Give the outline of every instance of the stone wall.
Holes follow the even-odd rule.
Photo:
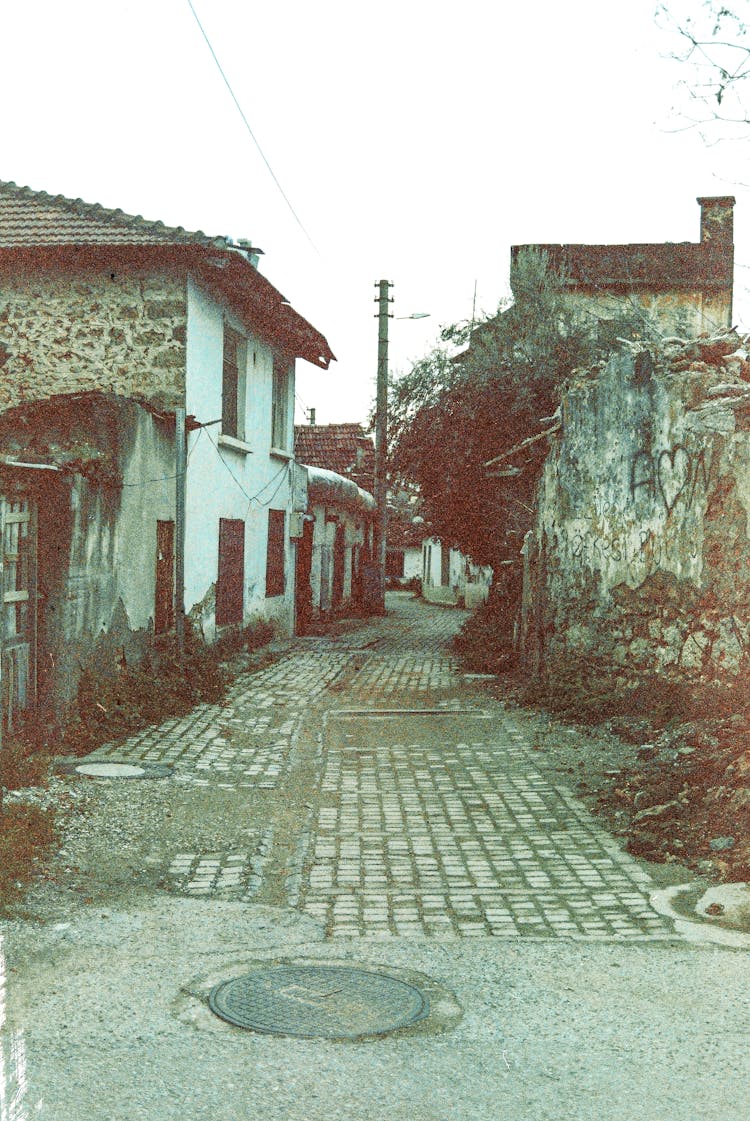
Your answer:
[[[565,668],[602,666],[627,682],[659,674],[684,680],[729,681],[744,669],[750,642],[750,389],[750,368],[736,334],[689,344],[666,343],[659,353],[625,347],[603,368],[578,376],[563,397],[561,430],[553,444],[540,482],[537,524],[526,540],[522,640],[524,660],[539,674],[550,677]]]
[[[606,325],[607,320],[616,320],[626,317],[637,325],[641,322],[645,330],[650,324],[664,335],[690,337],[704,333],[711,334],[719,330],[730,328],[732,323],[732,290],[718,288],[712,291],[634,288],[629,291],[586,290],[582,289],[566,292],[565,299],[572,308],[581,313],[582,321],[593,318]]]
[[[185,349],[187,316],[186,279],[170,272],[137,268],[131,264],[106,266],[21,266],[17,263],[0,265],[0,411],[23,402],[60,394],[96,389],[143,399],[164,408],[184,403]]]

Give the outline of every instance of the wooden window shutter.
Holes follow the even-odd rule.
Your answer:
[[[219,524],[218,575],[216,597],[216,626],[222,626],[243,621],[244,603],[244,552],[245,524],[243,520],[221,518]]]
[[[266,582],[266,596],[270,597],[283,595],[285,591],[285,512],[278,510],[269,510]]]

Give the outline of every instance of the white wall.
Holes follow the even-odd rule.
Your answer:
[[[345,534],[344,571],[342,601],[345,605],[352,598],[353,549],[363,545],[365,538],[365,519],[351,512],[321,504],[310,504],[308,511],[314,518],[312,560],[310,578],[313,612],[325,614],[331,609],[334,569],[334,544],[337,522],[326,520],[326,514],[335,514],[343,525]]]
[[[404,566],[403,579],[406,581],[416,578],[421,580],[423,573],[422,565],[423,561],[421,548],[408,548],[404,550]]]
[[[62,475],[55,479],[61,489],[54,499],[40,500],[40,547],[44,597],[41,619],[40,675],[43,709],[67,704],[75,695],[82,669],[92,665],[97,672],[116,673],[123,658],[132,665],[144,655],[153,634],[156,578],[157,520],[175,520],[174,430],[131,401],[118,405],[120,436],[117,467],[122,473],[121,486],[109,487],[76,473],[68,483]],[[56,532],[61,535],[50,550]]]
[[[231,441],[222,436],[220,423],[190,433],[188,443],[189,457],[186,494],[186,553],[185,592],[187,612],[198,607],[205,635],[210,641],[216,634],[213,595],[217,578],[219,518],[245,520],[245,621],[258,617],[277,619],[283,631],[290,633],[293,627],[294,576],[294,547],[289,538],[291,459],[270,454],[273,354],[271,347],[249,329],[192,277],[188,283],[186,411],[202,424],[222,418],[222,366],[224,321],[247,340],[245,390],[245,441]],[[267,599],[265,590],[268,508],[287,511],[286,559],[286,595]],[[293,439],[294,370],[290,359],[288,415],[289,441]]]
[[[448,584],[441,584],[443,546],[439,539],[432,538],[423,542],[422,553],[423,574],[422,596],[432,602],[454,604],[464,603],[471,608],[487,600],[492,579],[492,569],[488,567],[481,567],[468,560],[460,550],[450,548]]]

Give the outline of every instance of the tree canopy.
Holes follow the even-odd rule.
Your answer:
[[[560,386],[576,366],[589,365],[599,353],[595,322],[566,302],[562,280],[548,269],[545,253],[530,249],[516,259],[512,277],[513,304],[478,325],[458,324],[443,330],[441,343],[391,384],[389,414],[391,477],[417,484],[435,534],[482,564],[491,564],[497,571],[504,562],[517,561],[525,533],[531,527],[536,486],[547,448],[546,440],[533,441],[499,464],[503,474],[490,476],[484,464],[547,428],[559,401]],[[632,322],[624,319],[616,334],[632,333]]]
[[[682,115],[688,127],[698,127],[714,143],[717,139],[746,138],[750,117],[747,94],[750,90],[750,9],[746,0],[736,0],[728,5],[718,0],[705,0],[689,14],[683,14],[675,0],[657,6],[657,18],[663,27],[677,35],[678,44],[671,57],[684,65],[686,77],[679,83],[685,99]]]

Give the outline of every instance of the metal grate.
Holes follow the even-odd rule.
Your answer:
[[[209,995],[209,1006],[215,1014],[234,1025],[262,1032],[304,1038],[352,1039],[388,1033],[421,1020],[429,1013],[429,1002],[425,994],[414,986],[391,975],[345,966],[292,966],[264,967],[216,986]]]

